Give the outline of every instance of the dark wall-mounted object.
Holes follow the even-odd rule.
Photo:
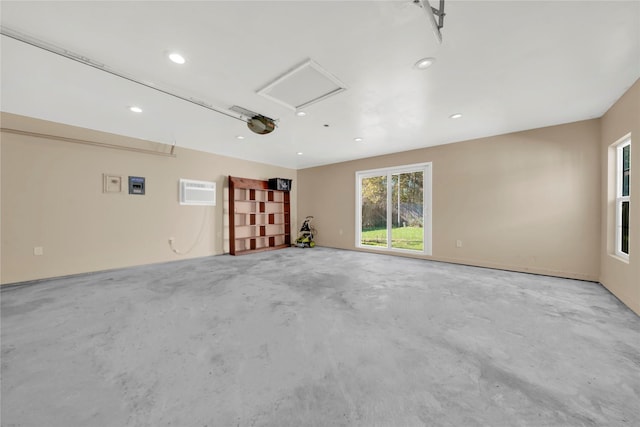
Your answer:
[[[145,178],[143,177],[129,176],[128,178],[129,190],[129,194],[141,195],[145,195]]]
[[[292,181],[291,179],[279,178],[273,178],[268,180],[268,185],[269,189],[273,190],[286,191],[290,191],[292,187]]]

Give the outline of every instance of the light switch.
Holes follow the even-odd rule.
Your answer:
[[[122,176],[110,174],[103,174],[103,192],[108,193],[118,193],[122,192]]]

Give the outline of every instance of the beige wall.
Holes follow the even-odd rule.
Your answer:
[[[349,249],[355,249],[355,171],[425,162],[433,162],[433,256],[426,258],[468,264],[598,281],[599,277],[600,217],[600,121],[596,119],[522,132],[307,169],[298,171],[299,189],[298,207],[299,219],[312,214],[318,233],[318,245]],[[462,240],[463,246],[456,248],[456,240]]]
[[[602,242],[600,258],[601,266],[601,273],[600,282],[637,313],[640,314],[640,178],[640,79],[609,109],[602,119],[601,166],[603,171],[601,179],[601,195],[602,221],[601,234]],[[630,211],[630,227],[629,258],[628,262],[620,259],[614,255],[615,217],[615,179],[614,172],[615,168],[613,144],[629,133],[632,139],[631,154],[630,197],[631,202]]]
[[[227,175],[260,179],[279,177],[293,179],[292,206],[293,231],[296,226],[296,171],[289,169],[178,148],[173,157],[95,146],[13,133],[3,130],[1,142],[1,198],[2,208],[1,283],[8,283],[130,266],[212,255],[228,252]],[[8,114],[2,114],[2,128],[117,145],[165,153],[169,153],[169,146]],[[178,202],[178,182],[180,178],[215,181],[217,185],[217,207],[180,206]],[[102,193],[102,173],[120,174],[126,180],[129,175],[146,177],[146,196]],[[169,237],[175,237],[175,248],[183,252],[193,247],[189,254],[179,255],[172,252],[168,243]],[[43,247],[44,255],[34,257],[34,247]]]

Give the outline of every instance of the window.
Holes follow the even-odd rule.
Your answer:
[[[426,163],[399,167],[356,172],[357,191],[356,246],[362,248],[381,249],[397,251],[409,251],[431,255],[431,163]]]
[[[616,227],[615,254],[628,260],[629,254],[629,236],[630,202],[630,161],[631,141],[630,137],[627,137],[616,145]]]

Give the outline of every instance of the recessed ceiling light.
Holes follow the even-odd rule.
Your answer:
[[[437,59],[430,57],[426,57],[428,58],[423,58],[416,62],[414,65],[415,68],[422,70],[429,68],[436,60]]]
[[[300,117],[306,116],[306,112],[302,111],[298,111],[297,113],[296,111],[296,115]]]
[[[297,152],[298,157],[299,156],[303,155],[303,153],[301,152]]]
[[[241,135],[239,135],[235,137],[237,138],[235,139],[242,140],[245,138],[245,137]]]
[[[180,54],[175,52],[168,54],[170,60],[175,63],[178,64],[184,64],[186,61],[184,57]]]
[[[136,113],[141,113],[143,111],[140,107],[136,106],[133,106],[129,107],[129,110]]]
[[[359,137],[354,138],[354,141],[357,142],[362,142],[363,140],[363,138]]]
[[[449,118],[454,119],[458,119],[462,117],[463,115],[460,113],[456,113],[449,116]]]

